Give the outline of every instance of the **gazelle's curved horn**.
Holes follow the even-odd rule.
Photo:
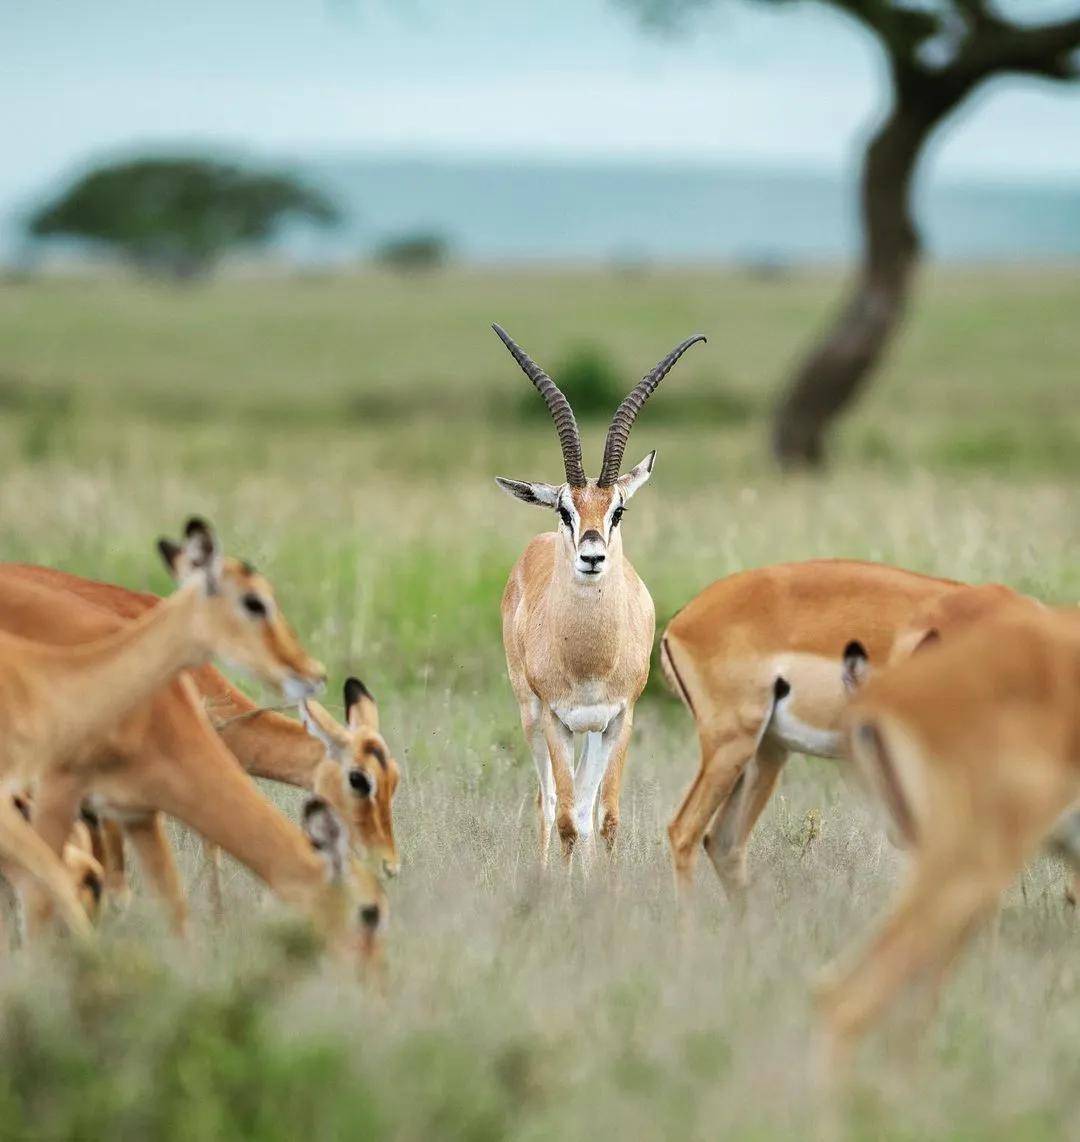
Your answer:
[[[598,485],[604,487],[613,485],[619,475],[625,450],[631,429],[644,404],[666,375],[687,349],[698,341],[705,342],[706,336],[698,334],[685,340],[660,361],[634,388],[621,403],[615,413],[607,434]]]
[[[544,370],[529,357],[498,324],[492,324],[493,329],[542,396],[554,421],[562,452],[567,482],[572,486],[581,487],[587,483],[583,467],[580,435],[573,412],[567,399]]]

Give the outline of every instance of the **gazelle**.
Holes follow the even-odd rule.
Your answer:
[[[1008,606],[874,676],[852,700],[847,716],[852,755],[872,788],[877,791],[913,858],[895,906],[874,940],[844,971],[834,970],[819,995],[832,1067],[843,1065],[859,1038],[916,974],[937,983],[978,923],[992,913],[999,895],[1051,834],[1076,866],[1080,855],[1080,831],[1075,813],[1058,822],[1080,795],[1080,614]]]
[[[623,552],[620,523],[630,499],[650,479],[656,452],[620,476],[624,452],[633,423],[648,398],[687,349],[705,337],[695,335],[680,344],[634,387],[616,410],[607,435],[599,477],[592,481],[585,476],[579,431],[570,404],[551,379],[497,324],[494,330],[542,396],[554,420],[563,456],[565,482],[557,485],[497,478],[500,488],[524,502],[555,510],[557,530],[533,538],[511,572],[502,599],[503,638],[510,682],[519,705],[522,727],[538,773],[539,840],[542,858],[546,857],[552,824],[556,823],[567,860],[578,837],[592,836],[597,793],[603,782],[601,832],[610,850],[618,830],[621,780],[631,735],[634,706],[646,684],[655,623],[652,598]],[[574,734],[586,735],[580,761],[574,773]]]
[[[189,677],[153,686],[144,659],[138,685],[147,691],[140,703],[98,743],[79,739],[37,782],[33,807],[34,831],[52,852],[61,851],[79,805],[91,791],[100,794],[109,804],[141,816],[156,808],[171,814],[230,853],[261,877],[280,898],[304,910],[337,939],[369,939],[378,928],[381,891],[369,876],[317,853],[305,835],[257,792],[210,725],[197,692]],[[207,586],[213,580],[216,593],[205,597],[226,628],[235,624],[235,636],[225,642],[231,657],[301,697],[321,683],[322,668],[305,655],[280,616],[267,582],[248,566],[221,558],[208,532],[196,526],[183,550],[168,544],[162,548],[167,560],[180,575],[195,557],[207,567]],[[30,580],[11,577],[0,594],[8,613],[42,614],[50,607],[62,606],[63,628],[57,648],[34,648],[64,660],[77,653],[71,646],[128,643],[137,633],[175,622],[174,604],[168,599],[137,622],[127,623],[72,595],[59,604],[57,592]],[[95,694],[84,690],[66,702],[82,712]],[[327,806],[316,819],[337,815]],[[160,847],[150,845],[151,860]]]
[[[695,719],[700,745],[700,767],[668,830],[678,885],[688,887],[701,843],[729,895],[738,902],[746,885],[746,845],[791,751],[838,759],[847,754],[840,720],[848,697],[838,665],[849,642],[858,641],[874,662],[887,660],[898,635],[921,609],[966,587],[960,583],[873,563],[842,560],[814,560],[735,573],[708,586],[670,621],[660,641],[661,663],[668,680]]]
[[[323,793],[344,817],[353,847],[372,855],[387,875],[394,876],[401,867],[392,824],[392,803],[400,778],[399,766],[379,730],[378,708],[368,689],[358,679],[347,680],[344,693],[353,758],[345,765],[339,751],[341,796],[327,794],[326,750],[323,742],[310,736],[301,723],[274,711],[260,709],[208,664],[190,672],[224,741],[250,774]],[[121,627],[120,619],[136,619],[162,603],[157,596],[71,575],[51,568],[19,564],[0,564],[0,627],[49,643],[70,642],[72,614],[83,617],[96,613],[97,621]],[[105,866],[107,893],[126,892],[121,830],[132,842],[150,886],[168,905],[175,929],[183,931],[187,917],[187,903],[159,813],[152,810],[138,814],[127,809],[117,818],[99,796],[93,804],[101,825],[96,835],[104,850],[99,858]],[[182,749],[174,739],[182,724],[201,738],[203,728],[185,717],[182,723],[174,718],[171,738],[158,743],[159,748]],[[217,866],[211,860],[209,867],[214,877]]]

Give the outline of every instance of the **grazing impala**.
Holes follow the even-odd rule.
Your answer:
[[[686,888],[702,842],[728,894],[738,902],[746,884],[746,848],[753,826],[767,803],[791,751],[839,759],[847,753],[840,720],[848,698],[838,665],[849,642],[859,641],[873,662],[887,660],[897,636],[921,609],[963,588],[963,584],[873,563],[841,560],[814,560],[741,572],[719,580],[704,590],[671,620],[661,639],[661,663],[667,678],[696,721],[700,748],[700,769],[668,829],[677,881]]]
[[[222,738],[244,768],[254,776],[326,793],[326,769],[320,790],[315,781],[328,756],[323,742],[310,736],[301,723],[274,711],[260,709],[209,664],[190,673]],[[353,848],[373,855],[387,875],[397,875],[400,865],[392,824],[392,803],[399,781],[399,767],[380,732],[377,705],[364,684],[352,678],[346,682],[345,699],[353,759],[338,774],[348,793],[327,797],[346,821]],[[0,564],[0,627],[50,644],[70,641],[70,609],[87,614],[87,603],[102,622],[140,618],[162,602],[157,596],[83,578],[50,568],[23,564]],[[118,818],[98,796],[94,801],[99,857],[105,868],[107,894],[126,893],[122,832],[132,842],[149,885],[168,905],[175,930],[185,929],[188,908],[160,815],[154,811],[137,813],[128,808]],[[216,899],[217,865],[209,845],[211,889]],[[183,722],[201,735],[203,727]]]
[[[834,971],[820,993],[831,1066],[842,1067],[861,1034],[876,1020],[905,984],[917,976],[937,983],[977,924],[992,912],[1000,893],[1051,835],[1076,865],[1080,856],[1080,817],[1060,817],[1080,796],[1080,611],[1057,612],[1029,607],[1004,607],[871,678],[853,699],[846,716],[853,758],[871,787],[877,791],[913,858],[894,909],[868,948],[843,971]]]
[[[191,520],[183,547],[162,540],[161,551],[180,586],[158,612],[112,636],[60,649],[7,634],[0,635],[0,776],[11,783],[29,784],[59,765],[76,765],[81,754],[100,745],[120,720],[184,668],[205,662],[213,652],[222,653],[298,699],[321,685],[324,669],[304,652],[284,622],[269,615],[270,589],[246,566],[223,559],[206,524]],[[88,923],[57,856],[21,815],[9,797],[0,797],[0,857],[29,873],[49,892],[69,926],[85,934]],[[66,840],[75,814],[70,813],[58,841]]]
[[[557,530],[534,538],[512,570],[502,600],[503,638],[510,681],[520,709],[521,722],[539,777],[538,812],[541,855],[546,858],[552,823],[556,824],[568,860],[577,837],[591,838],[597,793],[603,781],[601,832],[610,850],[617,836],[621,779],[631,734],[634,706],[646,683],[654,631],[654,609],[650,594],[623,553],[620,524],[627,504],[652,473],[655,451],[623,476],[620,471],[630,430],[641,408],[671,368],[700,335],[685,340],[640,381],[618,407],[608,431],[600,473],[595,481],[585,478],[579,432],[569,402],[547,374],[497,325],[494,329],[543,398],[553,418],[561,445],[566,479],[559,485],[497,478],[498,485],[518,499],[556,511]],[[574,734],[586,735],[581,758],[574,773]]]
[[[378,929],[381,891],[368,874],[349,865],[338,869],[304,834],[258,793],[211,727],[194,684],[186,677],[153,687],[143,661],[138,684],[147,690],[139,704],[98,744],[82,738],[36,782],[32,833],[58,854],[69,835],[78,806],[89,793],[99,795],[110,805],[139,817],[152,810],[166,811],[243,862],[283,900],[305,910],[337,941],[367,940]],[[280,614],[267,582],[247,565],[221,558],[208,531],[196,526],[183,550],[167,544],[163,549],[175,572],[187,577],[186,565],[197,561],[206,566],[207,582],[215,585],[210,606],[235,633],[228,647],[230,656],[272,681],[287,684],[298,697],[320,684],[322,669],[300,649]],[[11,577],[0,594],[7,615],[43,615],[52,606],[62,608],[63,628],[52,632],[57,648],[36,648],[65,660],[90,640],[118,644],[171,618],[172,608],[168,599],[137,622],[126,622],[70,594],[63,596],[27,578]],[[82,711],[87,697],[85,689],[67,703]],[[149,868],[150,876],[167,876],[167,870]],[[148,845],[150,862],[160,847]]]

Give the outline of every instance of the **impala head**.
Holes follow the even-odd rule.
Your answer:
[[[168,569],[180,587],[191,585],[200,593],[200,633],[210,652],[280,690],[292,702],[321,691],[325,681],[325,667],[306,652],[279,609],[270,583],[249,564],[224,555],[212,530],[205,522],[194,517],[188,521],[181,544],[162,538],[157,545]]]
[[[392,803],[400,778],[400,770],[379,730],[378,711],[373,697],[360,680],[350,677],[344,685],[345,726],[340,725],[318,702],[305,701],[300,704],[301,717],[309,733],[321,743],[326,753],[326,761],[318,767],[313,784],[314,791],[327,800],[347,823],[353,847],[367,851],[378,861],[386,875],[396,876],[400,869],[400,861],[394,837]]]
[[[355,950],[363,961],[371,962],[381,957],[381,937],[387,918],[386,898],[373,874],[353,856],[345,823],[331,804],[323,796],[313,795],[304,804],[302,815],[303,830],[312,846],[324,861],[327,883],[330,889],[323,901],[323,910],[315,918],[323,934],[338,951]]]
[[[686,350],[705,336],[696,335],[682,342],[634,387],[615,412],[607,434],[600,473],[594,481],[586,477],[583,466],[580,435],[570,403],[548,375],[498,326],[492,327],[544,399],[554,421],[562,450],[566,480],[561,485],[496,478],[500,488],[524,502],[555,509],[561,546],[578,582],[598,582],[618,559],[621,552],[620,522],[631,498],[650,478],[655,459],[655,450],[626,474],[619,475],[630,431],[642,406]]]

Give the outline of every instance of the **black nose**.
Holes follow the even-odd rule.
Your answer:
[[[581,561],[594,569],[605,560],[605,554],[593,554],[587,555],[583,554],[580,555]]]

